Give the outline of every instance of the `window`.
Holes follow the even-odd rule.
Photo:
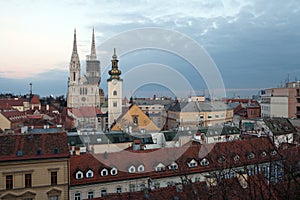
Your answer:
[[[144,184],[143,182],[140,186],[140,191],[144,191],[146,188],[145,182]]]
[[[116,189],[117,193],[122,193],[122,188],[121,187],[117,187]]]
[[[215,118],[219,118],[219,114],[215,114]]]
[[[129,184],[129,191],[131,192],[135,192],[135,185],[133,184]]]
[[[89,191],[87,194],[87,198],[90,199],[94,198],[94,192],[93,191]]]
[[[278,153],[274,150],[273,151],[272,150],[270,154],[272,155],[270,156],[274,156]]]
[[[76,192],[74,195],[74,200],[81,200],[81,193],[80,192]]]
[[[188,165],[191,169],[192,168],[197,166],[197,160],[196,162],[194,159],[192,160],[188,163]]]
[[[57,172],[55,171],[56,172],[51,172],[51,185],[57,185]]]
[[[254,158],[255,156],[255,154],[254,153],[250,153],[248,156],[248,158],[249,160]]]
[[[113,107],[117,107],[117,102],[115,100],[113,103]]]
[[[238,156],[237,154],[233,157],[234,161],[238,161],[240,157],[239,158],[239,154]]]
[[[266,152],[264,150],[261,154],[262,157],[265,157],[266,156]]]
[[[7,175],[6,178],[6,189],[13,189],[13,176],[11,175]]]
[[[178,169],[178,166],[176,162],[171,163],[168,167],[169,169],[170,170],[174,170]]]
[[[136,170],[134,166],[132,166],[128,169],[129,173],[135,173]]]
[[[115,175],[117,175],[118,171],[116,168],[112,168],[110,172],[110,174],[114,176]]]
[[[144,170],[144,166],[143,165],[139,165],[138,168],[138,172],[143,172]]]
[[[137,116],[133,116],[133,122],[134,124],[138,124],[138,117]]]
[[[201,166],[208,166],[209,165],[209,161],[205,158],[204,157],[200,163]]]
[[[161,163],[160,163],[155,167],[155,171],[160,172],[165,170],[165,166]]]
[[[210,113],[208,116],[208,119],[211,119],[212,117],[212,115]]]
[[[56,195],[52,195],[54,196],[50,196],[50,200],[58,200],[58,196]]]
[[[75,176],[76,176],[76,179],[82,179],[83,177],[83,172],[79,171],[78,171]]]
[[[75,81],[76,77],[76,73],[74,71],[73,73],[73,81]]]
[[[156,189],[160,188],[160,183],[159,182],[155,182],[154,185],[155,190]]]
[[[103,197],[107,195],[107,190],[106,189],[102,189],[100,193],[101,193],[101,197]]]
[[[31,174],[25,174],[25,187],[27,188],[32,187],[32,178]]]
[[[104,168],[101,172],[101,176],[107,176],[108,174],[108,170]]]
[[[87,179],[88,178],[92,178],[93,176],[93,171],[92,170],[88,170],[86,174]]]
[[[113,92],[114,97],[115,96],[117,95],[117,91],[115,89]]]
[[[218,160],[218,161],[220,164],[224,164],[226,161],[226,160],[225,156],[221,156]]]

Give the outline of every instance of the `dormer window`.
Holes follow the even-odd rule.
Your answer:
[[[192,159],[188,164],[189,167],[192,168],[197,167],[198,164],[196,160],[194,159]]]
[[[208,159],[204,158],[203,158],[200,163],[201,166],[208,166],[209,164],[209,163]]]
[[[102,169],[100,174],[102,175],[100,176],[107,176],[108,175],[108,171],[105,167],[104,169]]]
[[[160,171],[164,171],[165,169],[165,165],[161,163],[160,163],[155,167],[155,171],[160,172]]]
[[[118,171],[116,168],[112,168],[110,171],[110,174],[114,176],[117,175]]]
[[[75,174],[76,179],[82,179],[83,177],[83,172],[79,170],[80,171],[76,171],[78,172]]]
[[[131,166],[128,170],[129,173],[135,173],[136,171],[135,167],[133,166]]]
[[[174,170],[178,169],[178,164],[175,162],[173,162],[168,166],[169,170]]]
[[[138,168],[138,172],[144,172],[144,166],[143,165],[139,165]]]
[[[93,176],[93,171],[91,169],[86,172],[86,177],[88,178],[92,178]]]
[[[275,156],[277,154],[276,150],[274,150],[270,152],[270,154],[271,156]]]
[[[226,163],[226,157],[225,156],[221,156],[218,160],[219,163],[222,164]]]
[[[255,154],[252,152],[247,156],[249,160],[252,159],[254,159],[255,158]]]
[[[261,157],[266,157],[266,155],[267,155],[265,151],[264,150],[261,154]]]
[[[238,154],[236,154],[233,158],[236,163],[240,158]]]

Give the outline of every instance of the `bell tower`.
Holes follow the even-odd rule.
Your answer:
[[[80,79],[80,62],[77,50],[76,32],[76,28],[74,31],[73,49],[70,64],[69,71],[70,69],[69,84],[70,85],[78,84]]]
[[[110,77],[107,79],[108,87],[108,118],[109,128],[115,122],[122,113],[122,84],[123,80],[120,78],[121,72],[118,68],[118,61],[116,53],[116,49],[114,47],[114,53],[111,60],[112,64],[112,68],[109,72]]]

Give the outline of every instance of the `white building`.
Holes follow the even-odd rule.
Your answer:
[[[271,96],[265,95],[267,96],[262,96],[261,109],[261,116],[264,117],[283,117],[288,118],[288,96]]]

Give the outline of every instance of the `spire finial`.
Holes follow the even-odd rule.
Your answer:
[[[91,52],[90,59],[93,60],[97,60],[96,50],[95,45],[94,32],[94,28],[93,26],[92,39]]]
[[[115,61],[117,58],[116,52],[116,48],[114,48],[114,53],[112,57]]]
[[[73,47],[73,52],[77,52],[77,47],[76,34],[76,27],[74,30],[74,34]]]

